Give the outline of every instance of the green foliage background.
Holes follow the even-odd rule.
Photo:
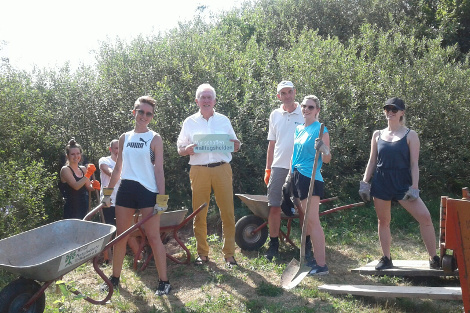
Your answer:
[[[29,73],[12,68],[6,59],[0,65],[0,238],[58,219],[62,216],[62,203],[57,186],[59,169],[63,165],[64,146],[72,136],[83,146],[87,161],[97,164],[100,157],[107,154],[107,142],[133,127],[130,112],[136,97],[149,94],[157,100],[156,116],[151,127],[164,138],[166,183],[171,207],[191,206],[187,159],[177,155],[176,140],[183,120],[198,109],[194,102],[196,87],[207,81],[217,89],[217,110],[228,116],[243,145],[241,152],[235,154],[232,162],[235,192],[261,194],[267,192],[263,180],[267,142],[268,114],[279,105],[275,93],[276,84],[283,79],[292,80],[297,88],[298,102],[307,94],[317,94],[323,105],[321,119],[329,129],[332,142],[333,162],[324,168],[328,193],[358,200],[357,189],[368,158],[372,131],[386,126],[381,107],[387,98],[398,95],[407,103],[407,125],[418,132],[421,140],[420,185],[424,198],[459,192],[468,182],[470,153],[467,142],[470,125],[470,76],[469,61],[470,1],[324,0],[261,0],[208,20],[202,10],[197,18],[165,33],[139,37],[128,43],[118,39],[102,42],[94,66],[84,66],[72,71],[67,64],[58,69],[36,69]]]

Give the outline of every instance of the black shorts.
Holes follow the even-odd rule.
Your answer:
[[[152,192],[147,189],[139,183],[135,181],[129,180],[122,180],[116,195],[116,206],[120,206],[135,209],[141,209],[149,207],[154,207],[156,203],[156,197],[157,193]]]
[[[295,198],[302,200],[306,199],[308,194],[311,178],[305,176],[296,170],[294,170],[293,177],[293,194]],[[324,182],[316,180],[314,182],[314,190],[311,196],[318,196],[323,199],[324,195]]]

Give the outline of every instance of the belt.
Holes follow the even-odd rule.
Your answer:
[[[222,165],[226,163],[227,162],[218,162],[216,163],[212,163],[201,165],[196,165],[198,166],[202,166],[210,168],[216,167]]]

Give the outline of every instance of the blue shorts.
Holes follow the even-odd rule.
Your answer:
[[[154,207],[156,203],[156,197],[157,193],[151,192],[138,182],[130,180],[122,180],[116,195],[116,206],[120,206],[133,209],[141,209],[150,207]]]
[[[307,198],[310,184],[311,178],[307,177],[303,175],[295,169],[293,175],[293,193],[294,197],[303,200]],[[314,180],[314,188],[312,196],[318,196],[323,199],[324,193],[324,181]]]

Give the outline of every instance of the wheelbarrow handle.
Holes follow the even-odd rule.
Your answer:
[[[96,213],[98,213],[101,209],[106,208],[102,202],[101,204],[100,204],[89,212],[87,214],[83,219],[83,220],[88,221],[90,221]]]
[[[324,211],[319,213],[319,216],[321,216],[338,211],[346,209],[355,207],[364,206],[365,204],[364,202],[360,202],[358,203],[357,203],[341,206],[333,208],[329,210]]]

